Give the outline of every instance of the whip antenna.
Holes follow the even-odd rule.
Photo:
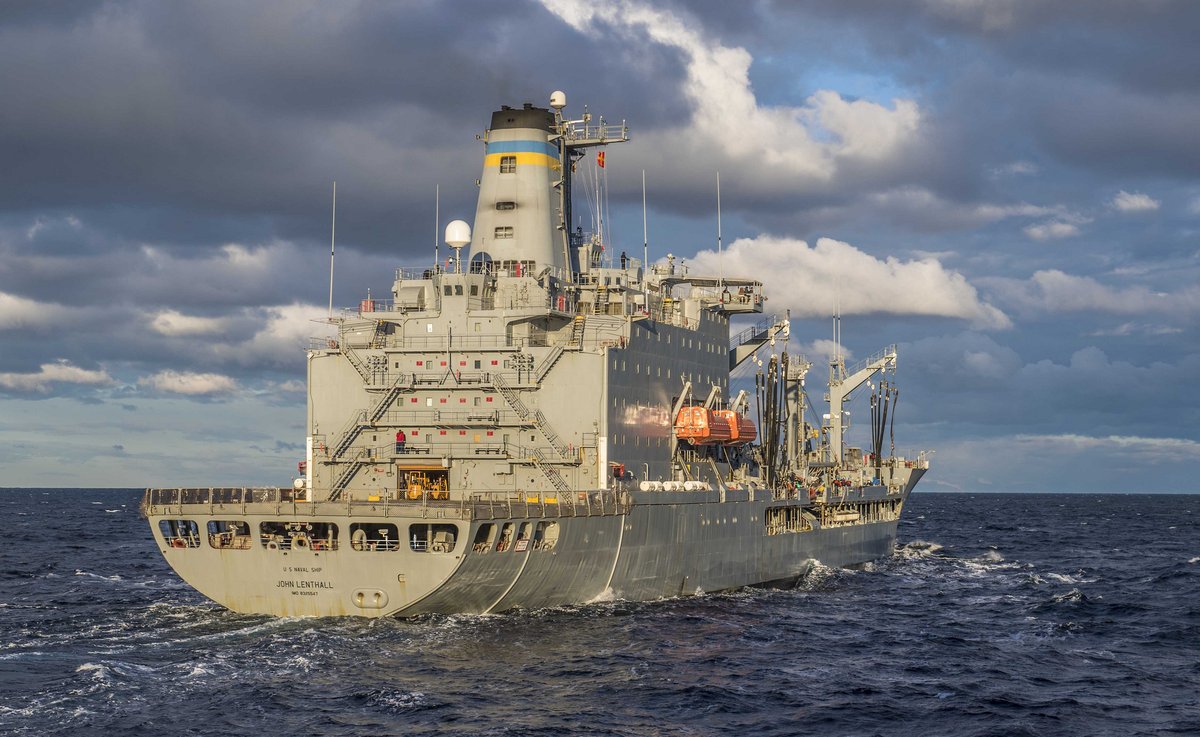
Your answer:
[[[646,190],[645,171],[643,168],[642,173],[643,214],[643,252],[643,282],[645,278],[646,269],[648,269],[648,242],[646,198]]]
[[[329,295],[329,318],[332,318],[333,285],[334,281],[334,259],[336,236],[336,181],[333,181],[333,188],[332,212],[331,235],[331,247],[330,270]]]

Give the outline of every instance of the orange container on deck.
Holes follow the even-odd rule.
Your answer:
[[[698,445],[720,443],[724,443],[730,440],[732,429],[728,421],[717,414],[703,407],[685,407],[680,410],[675,423],[675,433],[678,438]]]
[[[753,441],[757,438],[756,427],[752,420],[739,414],[732,410],[718,410],[713,413],[726,422],[730,428],[730,439],[724,444],[731,445],[743,445]]]

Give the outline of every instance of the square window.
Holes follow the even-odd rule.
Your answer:
[[[500,173],[502,174],[515,173],[516,163],[516,155],[511,156],[502,156],[500,160]]]
[[[494,231],[494,239],[512,239],[514,235],[512,226],[497,226]]]

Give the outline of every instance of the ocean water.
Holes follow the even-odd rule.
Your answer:
[[[621,602],[484,616],[433,616],[410,620],[287,620],[232,614],[204,599],[171,574],[137,513],[138,491],[3,490],[0,504],[0,734],[9,735],[645,735],[1200,735],[1200,496],[919,494],[910,499],[894,555],[855,571],[819,568],[792,590],[753,590],[648,603]]]

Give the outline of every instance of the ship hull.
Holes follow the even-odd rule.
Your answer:
[[[826,513],[822,524],[819,505],[775,499],[765,491],[694,492],[611,495],[586,506],[539,503],[483,511],[469,506],[250,503],[238,504],[148,504],[145,510],[165,558],[182,578],[212,600],[234,611],[281,616],[410,616],[432,613],[477,613],[578,604],[611,599],[641,601],[795,581],[817,565],[844,568],[890,555],[907,489],[900,495],[885,495],[837,508],[875,510],[845,524]],[[337,526],[338,542],[283,548],[256,533],[266,525],[313,523]],[[395,528],[389,545],[372,550],[351,540],[350,531],[363,526]],[[213,531],[231,522],[244,523],[251,534],[242,546],[224,547]],[[417,531],[438,528],[452,530],[452,542],[439,548],[417,539]],[[813,519],[793,531],[769,523],[782,509],[798,520]],[[181,545],[179,531],[195,530]]]

